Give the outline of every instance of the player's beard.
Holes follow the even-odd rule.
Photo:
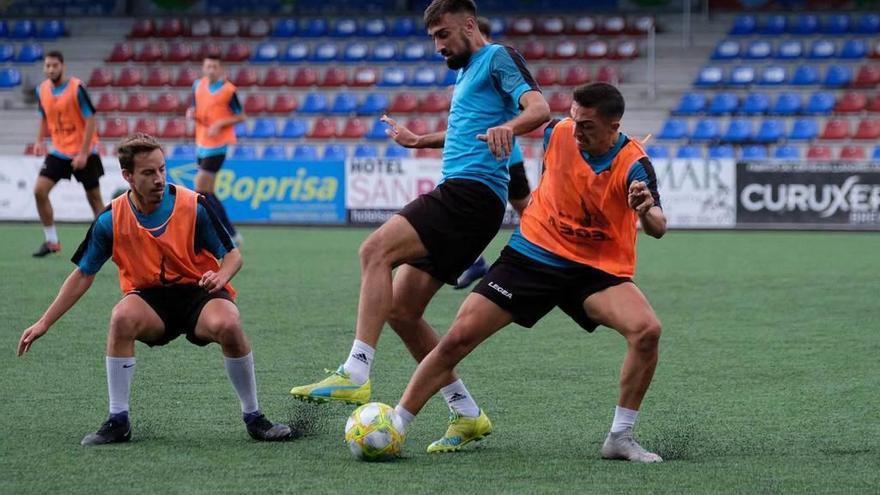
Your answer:
[[[468,64],[473,52],[473,46],[470,40],[462,34],[462,42],[464,46],[462,53],[450,56],[446,61],[448,67],[452,70],[457,70],[463,68]]]
[[[60,84],[63,78],[63,73],[60,73],[54,77],[49,78],[53,85],[57,85]]]

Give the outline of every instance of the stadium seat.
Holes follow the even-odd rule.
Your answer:
[[[244,112],[247,114],[258,114],[265,113],[268,108],[268,99],[264,94],[256,93],[252,93],[247,95],[244,102]]]
[[[421,113],[442,113],[447,112],[450,108],[450,97],[442,93],[433,92],[427,94],[420,102],[417,111]]]
[[[798,86],[802,86],[815,85],[819,83],[819,73],[817,68],[812,65],[800,65],[795,68],[790,84]]]
[[[274,88],[287,86],[289,75],[287,69],[280,67],[270,67],[266,71],[262,80],[259,85],[263,87],[272,87]]]
[[[801,112],[802,105],[802,101],[800,93],[792,92],[782,92],[777,94],[777,97],[770,113],[781,115],[794,115]]]
[[[254,63],[268,63],[276,61],[279,57],[279,51],[278,46],[270,42],[265,42],[257,45],[253,54],[250,60]]]
[[[787,145],[777,146],[774,152],[773,157],[777,159],[795,160],[800,159],[801,153],[799,148],[795,146]]]
[[[237,19],[231,18],[227,18],[221,20],[215,24],[212,33],[214,36],[228,38],[238,37],[242,32],[242,27],[241,22]]]
[[[232,80],[232,82],[236,87],[241,88],[253,87],[258,85],[258,74],[255,68],[245,66],[238,69],[238,70]]]
[[[554,113],[565,113],[570,111],[572,103],[572,95],[568,92],[555,92],[547,99],[550,109],[550,111]]]
[[[744,54],[743,58],[751,60],[765,60],[771,57],[773,49],[773,45],[769,41],[761,39],[750,42]]]
[[[243,35],[250,38],[264,38],[270,35],[272,31],[272,25],[266,19],[256,19],[248,23],[245,27]]]
[[[743,100],[740,110],[743,113],[749,115],[762,115],[768,113],[770,106],[770,100],[768,94],[761,92],[749,92]]]
[[[336,60],[339,54],[339,51],[335,43],[324,42],[326,43],[319,43],[315,48],[310,58],[311,61],[320,63],[329,62]]]
[[[286,120],[279,137],[286,139],[296,139],[304,137],[307,132],[307,125],[304,120],[296,118],[293,118]]]
[[[573,60],[579,57],[579,47],[574,41],[566,40],[556,44],[549,56],[549,58],[557,60]],[[594,60],[604,58],[607,54],[607,43],[596,40],[595,44],[592,42],[588,43],[584,56]],[[592,52],[588,51],[592,48]]]
[[[374,122],[369,131],[365,137],[366,139],[371,140],[384,141],[388,140],[388,136],[385,131],[390,127],[380,120],[376,119]]]
[[[276,95],[271,107],[268,110],[269,113],[278,114],[288,114],[298,110],[298,100],[294,95],[286,93],[280,93]]]
[[[293,38],[298,33],[298,22],[294,19],[289,18],[285,19],[281,19],[277,20],[273,28],[272,37],[277,38]]]
[[[287,160],[288,158],[287,151],[286,147],[282,144],[273,144],[265,147],[262,152],[262,160]]]
[[[834,113],[858,113],[865,110],[868,102],[867,97],[864,93],[852,91],[849,91],[842,94],[837,101],[834,107]]]
[[[379,155],[378,150],[375,145],[369,144],[359,144],[355,146],[353,156],[356,158],[378,158]]]
[[[732,86],[742,87],[752,85],[755,81],[755,68],[751,66],[737,66],[732,69],[727,83]]]
[[[90,88],[95,88],[108,87],[113,85],[113,74],[111,70],[101,67],[93,69],[86,85]]]
[[[403,86],[406,81],[406,72],[402,69],[398,67],[391,67],[383,70],[381,78],[377,85],[380,87],[396,87]]]
[[[192,59],[193,53],[192,47],[189,43],[176,42],[168,44],[168,49],[165,53],[164,57],[164,61],[172,63],[181,63],[189,61]]]
[[[129,135],[129,124],[127,119],[119,118],[115,118],[106,121],[102,132],[98,132],[100,136],[106,138],[120,138]]]
[[[330,113],[337,114],[348,114],[353,113],[356,111],[358,103],[356,96],[352,93],[346,92],[341,92],[336,94],[330,109]]]
[[[836,47],[834,42],[826,39],[820,39],[813,42],[808,53],[807,58],[814,60],[826,60],[832,58],[836,55]]]
[[[291,86],[300,88],[316,86],[318,82],[318,73],[313,69],[307,67],[298,69],[294,76],[293,80],[291,82]]]
[[[849,14],[833,13],[827,16],[821,26],[822,33],[830,35],[842,35],[848,33],[850,29],[850,24],[851,20]]]
[[[536,28],[536,34],[544,36],[558,36],[562,34],[565,28],[565,23],[563,19],[559,17],[549,17],[547,18],[539,19]]]
[[[165,56],[163,45],[153,42],[148,42],[143,44],[139,50],[135,54],[132,61],[144,63],[153,63],[162,60]]]
[[[395,144],[390,144],[385,148],[384,155],[385,158],[394,159],[400,159],[409,158],[411,155],[411,151],[405,147]]]
[[[343,52],[342,60],[349,63],[362,62],[366,59],[369,52],[369,48],[367,44],[360,42],[355,42],[346,46]]]
[[[827,140],[842,140],[850,137],[850,125],[847,120],[832,118],[826,122],[823,130],[820,136],[820,139]]]
[[[8,62],[13,60],[15,54],[14,45],[7,43],[0,43],[0,62]]]
[[[685,92],[680,98],[679,103],[673,111],[674,114],[689,115],[696,115],[701,113],[706,109],[707,103],[706,95],[704,93],[692,92]]]
[[[670,155],[669,150],[667,146],[659,145],[648,145],[645,149],[648,156],[652,159],[668,159]]]
[[[626,24],[625,19],[621,16],[614,15],[603,19],[599,24],[598,33],[602,35],[607,35],[614,36],[623,34],[626,28]]]
[[[244,62],[250,59],[251,55],[251,51],[249,45],[242,43],[234,42],[229,45],[221,57],[224,62]]]
[[[880,145],[879,145],[875,147],[873,152],[872,155],[872,159],[876,160],[880,160]]]
[[[781,42],[775,54],[775,58],[778,60],[793,60],[803,58],[804,46],[802,40],[790,39]]]
[[[831,147],[824,145],[813,145],[808,148],[806,158],[814,160],[832,160],[832,151]]]
[[[277,128],[275,118],[255,118],[249,133],[248,132],[248,137],[254,139],[269,139],[274,138],[277,134]]]
[[[244,144],[240,144],[235,146],[231,155],[231,160],[257,160],[257,150],[254,145]]]
[[[10,68],[0,68],[0,88],[10,88],[15,87],[21,85],[22,80],[20,71],[18,69]]]
[[[765,119],[761,124],[755,136],[755,141],[762,143],[775,143],[782,139],[785,135],[785,124],[783,120],[779,119]]]
[[[411,79],[408,85],[415,87],[426,87],[435,86],[437,83],[437,74],[434,68],[430,67],[420,67],[414,71]]]
[[[297,63],[305,61],[308,57],[309,53],[309,49],[308,45],[302,42],[293,42],[287,46],[281,60],[286,63]]]
[[[339,144],[330,144],[325,146],[323,152],[323,160],[332,161],[345,161],[348,157],[348,149],[345,145]]]
[[[200,61],[207,57],[219,58],[222,54],[222,47],[218,44],[211,42],[205,42],[200,44],[198,48],[193,55],[193,61]]]
[[[577,65],[570,66],[566,73],[565,77],[562,84],[565,86],[572,87],[579,86],[590,82],[591,77],[587,68],[579,64]]]
[[[422,135],[427,134],[431,132],[429,128],[428,122],[422,118],[412,118],[405,123],[405,126],[416,135]]]
[[[880,66],[876,65],[862,65],[859,69],[851,86],[858,88],[874,88],[880,86]]]
[[[438,86],[443,87],[448,87],[452,86],[456,83],[457,79],[458,72],[451,70],[447,70],[445,76],[438,82]]]
[[[873,97],[871,97],[867,105],[866,110],[869,112],[880,113],[880,93],[876,93]]]
[[[121,107],[121,101],[118,94],[114,93],[108,93],[101,93],[95,106],[96,111],[101,113],[118,111]]]
[[[608,43],[602,40],[595,40],[588,43],[587,44],[584,51],[584,57],[589,60],[595,60],[607,58],[609,57],[609,47]],[[578,56],[578,51],[575,44],[573,52],[572,50],[565,48],[561,54],[560,49],[565,42],[558,44],[556,49],[555,58],[559,59],[563,58],[570,59]]]
[[[863,160],[867,159],[867,153],[864,147],[857,145],[846,145],[841,148],[839,155],[839,158],[843,160]]]
[[[757,30],[757,18],[753,15],[738,15],[735,19],[732,27],[729,33],[730,35],[743,36],[755,34]]]
[[[826,74],[823,82],[824,86],[831,87],[843,87],[849,85],[852,80],[852,71],[849,66],[841,65],[829,65],[826,70]]]
[[[187,135],[187,126],[186,121],[180,118],[173,118],[167,120],[159,135],[160,138],[165,139],[184,139]]]
[[[873,13],[863,14],[859,18],[856,24],[855,32],[859,34],[868,35],[873,35],[880,34],[880,14]]]
[[[717,146],[713,146],[709,148],[709,159],[733,159],[736,155],[734,147],[731,145],[719,145]]]
[[[162,93],[156,97],[156,98],[150,105],[149,111],[155,113],[178,113],[185,107],[176,93]]]
[[[247,122],[240,122],[234,125],[233,129],[235,136],[240,137],[244,137],[248,136],[249,131],[248,130],[248,126]]]
[[[316,139],[330,139],[335,137],[337,132],[335,121],[327,118],[318,118],[315,122],[308,136],[309,138]]]
[[[522,56],[529,61],[535,61],[547,58],[547,54],[545,44],[539,41],[532,40],[527,42],[523,46]]]
[[[303,144],[296,147],[294,150],[292,159],[296,161],[314,161],[318,160],[318,151],[316,146],[312,145]]]
[[[736,59],[740,57],[741,47],[739,42],[731,40],[722,40],[717,44],[713,53],[710,59],[720,61]]]
[[[442,117],[437,120],[436,125],[434,132],[443,132],[447,130],[448,126],[448,120]],[[546,124],[545,124],[532,131],[535,132],[537,131],[540,134],[539,139],[543,139],[543,134],[545,127],[546,129]]]
[[[136,121],[134,131],[136,133],[141,133],[148,134],[153,136],[158,135],[159,131],[158,123],[155,119],[149,118],[141,118]]]
[[[333,24],[330,29],[329,35],[333,37],[350,37],[357,34],[357,23],[355,19],[351,18],[342,18],[336,20]]]
[[[554,67],[549,66],[539,67],[535,74],[535,77],[538,84],[543,87],[556,85],[558,81],[559,77],[558,70]]]
[[[388,96],[384,93],[368,93],[361,102],[356,111],[360,115],[376,115],[385,112],[389,104]]]
[[[416,34],[417,24],[412,18],[406,17],[400,17],[393,20],[389,33],[390,36],[400,38],[412,36]]]
[[[408,92],[400,93],[395,96],[388,110],[391,114],[404,113],[410,113],[418,111],[418,98],[414,93]]]
[[[146,78],[144,82],[144,86],[153,88],[167,86],[171,85],[171,74],[169,70],[164,67],[153,67],[148,69]]]
[[[174,147],[171,154],[171,158],[177,159],[188,160],[196,160],[196,149],[195,145],[191,144],[185,144],[183,145],[178,145]]]
[[[615,65],[604,65],[600,66],[596,74],[596,81],[601,82],[608,83],[616,85],[622,81],[620,73]]]
[[[413,43],[405,45],[398,59],[403,62],[417,62],[424,61],[429,55],[425,45],[420,43]]]
[[[809,36],[818,33],[819,29],[819,19],[817,15],[813,14],[801,14],[796,17],[790,29],[791,34],[803,36]]]
[[[188,35],[195,38],[206,38],[212,36],[213,28],[211,22],[207,19],[202,18],[192,21],[189,26],[189,30]]]
[[[31,63],[41,61],[44,56],[44,51],[41,44],[28,43],[20,45],[18,53],[14,59],[15,62],[20,63]]]
[[[324,88],[333,87],[339,87],[347,85],[348,75],[347,71],[345,69],[338,67],[330,67],[324,73],[323,77],[317,86]]]
[[[760,26],[758,31],[760,34],[767,35],[776,36],[784,34],[787,28],[787,16],[779,14],[775,14],[773,15],[769,15],[765,17],[763,22]]]
[[[36,34],[36,39],[49,40],[54,40],[65,35],[65,27],[63,21],[55,19],[47,20],[42,22],[40,27]]]
[[[850,60],[856,60],[866,58],[868,53],[868,46],[864,39],[848,39],[843,44],[838,58]]]
[[[534,22],[531,18],[522,17],[514,20],[509,26],[507,34],[511,36],[528,36],[534,34],[535,29]]]
[[[767,148],[762,145],[745,145],[742,149],[741,159],[746,160],[763,160],[768,158]]]
[[[714,66],[708,66],[700,69],[700,70],[694,84],[699,87],[715,87],[721,85],[723,81],[723,71],[720,67]]]
[[[652,28],[656,29],[656,24],[653,16],[647,15],[642,15],[631,19],[627,24],[626,33],[632,35],[645,35],[649,33]]]
[[[688,131],[688,126],[686,120],[675,118],[669,118],[664,124],[660,132],[657,136],[658,139],[665,140],[679,140],[687,137]]]
[[[714,96],[708,108],[708,112],[712,115],[720,115],[729,114],[735,112],[739,105],[739,101],[738,97],[735,93],[725,92],[717,92]]]
[[[362,120],[358,118],[353,118],[345,123],[341,132],[338,136],[343,139],[361,139],[366,135],[367,129]]]
[[[150,38],[154,36],[155,32],[155,25],[152,19],[144,18],[140,18],[135,21],[128,36],[131,38]]]
[[[690,136],[691,139],[695,141],[712,141],[718,139],[721,135],[719,122],[717,120],[709,118],[705,118],[697,121],[694,129]]]
[[[681,159],[699,159],[703,158],[703,149],[701,146],[689,145],[683,145],[685,146],[680,146],[676,152],[676,158]]]
[[[388,25],[384,18],[373,18],[371,19],[367,19],[363,24],[361,30],[361,35],[370,38],[375,38],[384,37],[388,31]]]
[[[35,24],[32,20],[24,19],[14,21],[8,36],[12,39],[21,40],[35,37],[36,32],[36,28]]]
[[[743,143],[752,139],[752,120],[745,118],[734,118],[729,121],[727,129],[721,139],[721,141],[729,143]]]
[[[370,87],[375,86],[378,80],[378,72],[372,68],[361,67],[354,70],[351,81],[350,81],[349,85],[353,87]]]
[[[787,83],[787,72],[785,67],[776,65],[761,67],[758,82],[759,85],[770,86],[779,86]]]
[[[188,67],[184,67],[179,70],[177,76],[174,80],[172,84],[175,87],[188,88],[192,87],[195,81],[200,77],[198,72],[194,68]]]
[[[163,20],[159,25],[156,31],[155,36],[162,38],[172,38],[184,35],[184,25],[182,20],[177,18],[169,18]]]
[[[327,112],[328,108],[328,103],[326,94],[321,92],[312,92],[305,95],[305,97],[299,111],[306,114],[318,114]]]
[[[799,118],[794,120],[791,131],[788,136],[788,140],[803,141],[810,141],[816,138],[818,134],[818,124],[814,119],[808,118]]]
[[[122,108],[122,111],[132,113],[149,112],[150,102],[148,96],[143,93],[129,93],[127,98]]]
[[[369,56],[369,60],[375,62],[390,62],[396,59],[398,55],[397,45],[389,42],[381,42],[375,44]]]
[[[853,135],[853,139],[860,140],[876,140],[880,139],[880,119],[864,119],[859,122],[855,134]]]
[[[811,94],[809,98],[805,109],[805,113],[814,115],[831,113],[834,107],[835,103],[834,95],[832,93],[824,91],[819,91]]]
[[[569,28],[570,33],[579,36],[586,36],[595,34],[597,27],[595,19],[591,16],[580,16],[572,24],[570,30]]]

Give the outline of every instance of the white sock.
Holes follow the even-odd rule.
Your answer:
[[[612,425],[610,432],[615,433],[633,428],[634,424],[636,421],[639,411],[616,406]]]
[[[459,379],[454,382],[442,388],[441,392],[449,407],[463,416],[470,417],[478,417],[480,414],[480,410],[465,386],[462,380]]]
[[[55,225],[54,224],[49,226],[43,226],[45,241],[58,244],[58,237]]]
[[[107,356],[105,359],[107,378],[109,399],[109,412],[111,415],[129,411],[129,404],[131,383],[135,369],[136,360],[135,357],[113,357]]]
[[[401,433],[405,434],[408,427],[412,422],[415,418],[415,416],[399,404],[394,408],[395,415],[397,415],[401,422],[403,429]]]
[[[224,357],[225,368],[228,376],[240,400],[242,413],[245,414],[256,412],[259,408],[257,397],[257,389],[255,377],[254,366],[253,353],[251,352],[245,356],[237,358]]]
[[[352,381],[358,385],[362,385],[368,381],[370,376],[370,370],[373,360],[375,352],[374,348],[359,340],[355,339],[349,355],[343,366],[344,371],[349,374]]]

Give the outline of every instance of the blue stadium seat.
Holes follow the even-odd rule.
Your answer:
[[[751,35],[755,33],[757,29],[757,18],[753,15],[738,15],[735,19],[729,34],[734,35],[739,35],[743,36],[747,35]]]
[[[755,136],[755,140],[762,143],[775,143],[780,140],[785,136],[785,125],[782,119],[765,119],[761,124]]]
[[[417,25],[416,21],[409,17],[401,17],[394,20],[388,34],[393,37],[407,37],[416,35]]]
[[[752,66],[737,66],[732,69],[729,77],[728,84],[732,86],[749,86],[755,82],[755,68]]]
[[[286,139],[298,139],[304,137],[308,130],[308,125],[304,120],[296,118],[291,118],[286,120],[279,137]]]
[[[824,34],[833,35],[841,35],[849,33],[851,20],[849,14],[833,13],[827,16],[824,23],[822,23],[821,30]]]
[[[799,159],[801,154],[800,152],[800,148],[790,145],[784,145],[776,147],[773,156],[777,159]]]
[[[298,32],[298,25],[296,19],[287,19],[279,19],[275,24],[272,34],[273,37],[278,38],[294,38]]]
[[[195,145],[191,144],[176,145],[172,150],[171,157],[172,159],[189,160],[194,160],[197,158]]]
[[[380,120],[377,119],[374,123],[370,130],[365,137],[368,141],[369,140],[385,141],[389,139],[385,131],[390,127]]]
[[[411,156],[411,151],[405,147],[395,144],[389,144],[386,148],[384,152],[384,158],[407,158]]]
[[[254,139],[270,139],[276,136],[277,132],[275,119],[271,118],[257,118],[253,120],[252,128],[247,136]]]
[[[370,115],[379,114],[385,111],[389,104],[389,99],[387,94],[383,93],[369,93],[364,98],[362,102],[357,109],[357,113],[360,115]]]
[[[745,114],[750,115],[762,115],[768,113],[770,106],[770,100],[767,93],[759,92],[751,92],[746,95],[743,101],[740,111]]]
[[[872,159],[876,160],[880,160],[880,145],[879,145],[875,147],[872,154]]]
[[[342,60],[346,62],[360,62],[365,60],[369,53],[369,48],[367,44],[360,42],[355,42],[346,46],[344,50]]]
[[[826,60],[834,57],[836,53],[836,47],[834,42],[826,39],[818,39],[812,43],[807,58],[814,60]]]
[[[723,40],[717,44],[711,58],[714,60],[732,60],[740,57],[741,46],[739,42],[731,40]]]
[[[711,118],[705,118],[697,121],[696,126],[690,136],[691,139],[697,141],[712,141],[717,139],[721,136],[720,127],[718,120]]]
[[[362,36],[376,38],[385,36],[388,30],[387,22],[381,18],[373,18],[365,21],[360,32]]]
[[[767,159],[767,148],[762,145],[747,145],[743,147],[742,152],[741,159],[746,160],[760,160]]]
[[[852,69],[848,66],[835,64],[827,66],[826,73],[823,84],[828,87],[841,87],[848,86],[852,80]]]
[[[299,111],[306,114],[318,114],[327,112],[328,108],[328,103],[326,94],[322,92],[310,92],[305,97]]]
[[[345,161],[348,157],[348,149],[345,145],[339,144],[331,144],[324,147],[323,156],[323,160],[334,161]]]
[[[318,151],[316,146],[307,144],[303,144],[297,146],[294,150],[292,159],[298,161],[314,161],[318,160]]]
[[[231,158],[235,160],[253,160],[257,159],[257,151],[255,145],[237,145],[234,149]]]
[[[7,21],[4,19],[0,19],[0,38],[7,38],[9,33]]]
[[[645,150],[648,155],[650,159],[668,159],[670,155],[668,147],[663,145],[648,145]]]
[[[302,36],[315,38],[327,35],[328,29],[327,21],[322,18],[313,18],[306,21],[302,27],[299,34]]]
[[[715,87],[721,85],[723,81],[723,71],[720,67],[714,66],[708,66],[701,68],[693,85],[700,87]]]
[[[800,93],[792,92],[782,92],[778,94],[773,107],[771,113],[781,115],[795,115],[801,112],[802,106],[802,98]]]
[[[414,71],[413,75],[409,83],[410,86],[419,87],[424,87],[435,86],[437,83],[437,75],[436,70],[432,67],[420,67]]]
[[[269,42],[265,42],[257,45],[251,58],[251,62],[262,63],[267,63],[276,61],[279,56],[279,48],[273,43]]]
[[[880,14],[869,13],[871,14],[862,14],[857,22],[855,31],[859,34],[871,35],[880,33]]]
[[[288,63],[296,63],[305,61],[308,57],[309,53],[309,47],[306,43],[300,42],[293,42],[288,45],[281,60]]]
[[[775,58],[779,60],[795,60],[803,57],[804,51],[804,46],[801,40],[790,39],[781,42],[779,45],[775,55]]]
[[[330,62],[336,60],[339,54],[338,46],[334,43],[329,42],[325,42],[317,45],[310,59],[315,62]]]
[[[234,132],[237,137],[244,137],[248,135],[248,130],[247,123],[245,122],[240,122],[234,126]]]
[[[399,57],[399,60],[405,62],[419,62],[425,60],[429,55],[425,45],[421,43],[409,43],[411,44],[406,44],[402,52]]]
[[[43,47],[38,44],[27,43],[20,46],[19,52],[14,61],[21,63],[31,63],[42,60],[44,55]]]
[[[735,118],[730,120],[726,131],[722,137],[722,141],[730,143],[742,143],[751,139],[752,131],[752,120],[745,118]]]
[[[739,105],[739,101],[738,96],[734,93],[724,92],[720,92],[715,94],[708,108],[708,113],[715,115],[722,115],[732,113],[736,110]]]
[[[402,69],[398,67],[390,67],[383,70],[382,74],[377,86],[382,87],[398,87],[403,86],[406,82],[406,72]]]
[[[813,14],[800,14],[795,19],[791,29],[792,34],[807,36],[815,34],[819,31],[819,19],[817,15]]]
[[[354,93],[344,92],[338,92],[329,113],[338,114],[348,114],[353,113],[357,110],[358,102]]]
[[[776,36],[784,34],[787,28],[787,19],[785,15],[776,14],[765,17],[763,22],[759,28],[759,33],[765,35]]]
[[[353,156],[356,158],[378,158],[379,155],[378,150],[375,145],[369,144],[358,144],[355,148]]]
[[[685,115],[694,115],[703,112],[706,107],[707,101],[705,93],[691,92],[685,92],[681,97],[674,113]]]
[[[676,158],[681,159],[699,159],[703,158],[703,149],[701,146],[691,145],[685,145],[679,147],[676,153]]]
[[[808,141],[815,139],[819,131],[818,124],[814,119],[808,118],[799,118],[794,120],[792,128],[787,137],[789,140]]]
[[[451,70],[447,70],[443,78],[439,81],[438,86],[445,87],[452,86],[456,83],[458,72]]]
[[[819,82],[819,73],[817,68],[812,65],[798,65],[796,68],[790,82],[792,85],[801,86],[817,85]]]
[[[356,20],[351,18],[342,18],[335,22],[331,30],[330,35],[334,37],[349,37],[354,36],[357,32],[358,28]]]
[[[36,36],[38,39],[47,40],[54,40],[65,35],[65,27],[63,21],[54,19],[42,22]]]
[[[717,146],[713,146],[709,148],[709,159],[731,159],[735,158],[735,148],[731,145],[719,145]]]
[[[857,39],[849,39],[844,42],[838,58],[850,60],[856,60],[864,58],[868,55],[868,48],[866,42],[862,39],[855,38]]]
[[[771,65],[760,68],[761,70],[758,81],[758,84],[765,86],[779,86],[787,83],[787,73],[785,67],[777,65]]]
[[[267,160],[287,160],[287,151],[285,146],[281,144],[274,144],[264,147],[262,155],[262,159]]]
[[[395,60],[398,55],[397,45],[393,43],[385,42],[375,44],[369,57],[369,60],[377,62],[389,62]]]
[[[0,43],[0,62],[5,62],[12,61],[14,57],[15,53],[13,44],[7,43]]]
[[[744,58],[754,60],[763,60],[771,57],[773,50],[773,46],[768,40],[754,40],[748,46]]]
[[[658,139],[665,140],[677,140],[685,138],[688,132],[688,127],[687,123],[684,119],[670,118],[664,124],[660,132],[657,136]]]
[[[35,25],[32,20],[18,20],[15,21],[9,34],[9,37],[13,39],[26,39],[34,37],[36,33]]]
[[[818,115],[831,113],[835,104],[835,96],[831,92],[819,91],[811,94],[809,98],[804,113]]]

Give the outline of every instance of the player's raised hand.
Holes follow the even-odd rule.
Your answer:
[[[223,277],[219,273],[212,271],[206,271],[199,282],[199,286],[203,287],[210,295],[224,288],[228,280],[223,280]]]
[[[654,201],[653,196],[646,183],[642,181],[633,181],[629,187],[628,202],[630,207],[636,211],[638,215],[645,215],[654,205]]]
[[[88,154],[79,153],[72,159],[71,166],[73,170],[81,170],[86,166]]]
[[[49,330],[48,326],[38,321],[38,322],[34,324],[23,332],[20,338],[17,349],[17,356],[21,356],[27,352],[28,352],[33,342],[42,336]]]
[[[417,145],[418,141],[418,136],[411,131],[406,127],[399,124],[393,119],[384,114],[380,120],[390,126],[390,128],[386,130],[386,134],[390,137],[397,143],[404,147],[411,148]]]
[[[478,139],[487,143],[492,154],[498,159],[504,159],[509,157],[513,147],[514,137],[513,128],[503,125],[489,128],[485,134],[476,135]]]
[[[46,154],[47,150],[45,143],[44,143],[38,142],[40,143],[35,143],[33,149],[33,154],[36,156],[42,156]]]

